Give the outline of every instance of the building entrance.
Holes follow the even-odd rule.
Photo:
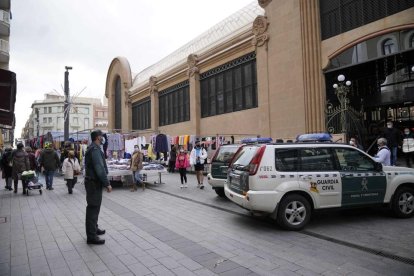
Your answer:
[[[394,126],[402,131],[406,126],[414,131],[414,29],[409,29],[374,38],[358,44],[332,59],[328,67],[325,71],[326,90],[326,96],[329,108],[334,108],[342,104],[337,94],[339,85],[334,86],[338,81],[338,75],[344,75],[351,83],[347,95],[347,102],[350,108],[348,112],[353,111],[361,122],[358,126],[347,124],[345,129],[347,137],[357,136],[366,149],[381,135],[387,121],[394,121]],[[327,125],[328,130],[338,133],[344,130],[339,127],[330,129]]]

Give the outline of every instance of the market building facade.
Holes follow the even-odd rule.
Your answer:
[[[240,136],[258,135],[290,140],[301,133],[328,131],[356,135],[368,141],[387,120],[394,120],[398,125],[414,127],[414,1],[395,1],[353,0],[349,1],[307,0],[258,0],[213,27],[167,57],[134,76],[127,59],[123,57],[114,58],[108,70],[105,95],[108,99],[109,119],[109,131],[118,130],[123,132],[166,133],[173,135],[187,134],[201,136],[229,135]],[[348,87],[339,83],[340,87],[345,87],[345,98],[338,97],[338,85],[332,88],[339,75],[344,75],[352,84]]]

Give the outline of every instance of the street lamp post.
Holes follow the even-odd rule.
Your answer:
[[[348,109],[349,99],[348,97],[349,89],[351,85],[351,81],[347,80],[346,82],[345,80],[345,76],[341,74],[337,78],[338,82],[333,85],[334,90],[335,88],[335,93],[339,101],[340,105],[340,111],[341,127],[341,131],[345,137],[346,140],[347,136],[346,138],[347,129],[347,123],[346,112]]]
[[[36,145],[39,149],[40,145],[39,136],[41,134],[39,133],[40,131],[39,113],[39,108],[35,108],[36,120],[37,137],[37,139]]]
[[[70,112],[69,103],[69,95],[70,97],[69,90],[69,70],[71,70],[73,68],[69,66],[65,66],[66,72],[65,70],[64,79],[64,91],[65,95],[64,108],[64,139],[65,141],[69,140],[69,116]]]

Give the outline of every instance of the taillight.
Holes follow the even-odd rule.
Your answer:
[[[264,144],[263,147],[262,145],[258,151],[257,151],[255,155],[251,161],[249,165],[249,175],[255,175],[257,172],[262,158],[265,151],[266,146]]]

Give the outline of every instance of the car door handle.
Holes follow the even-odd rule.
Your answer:
[[[302,180],[307,181],[311,181],[312,179],[312,177],[310,176],[304,176],[303,175]]]

